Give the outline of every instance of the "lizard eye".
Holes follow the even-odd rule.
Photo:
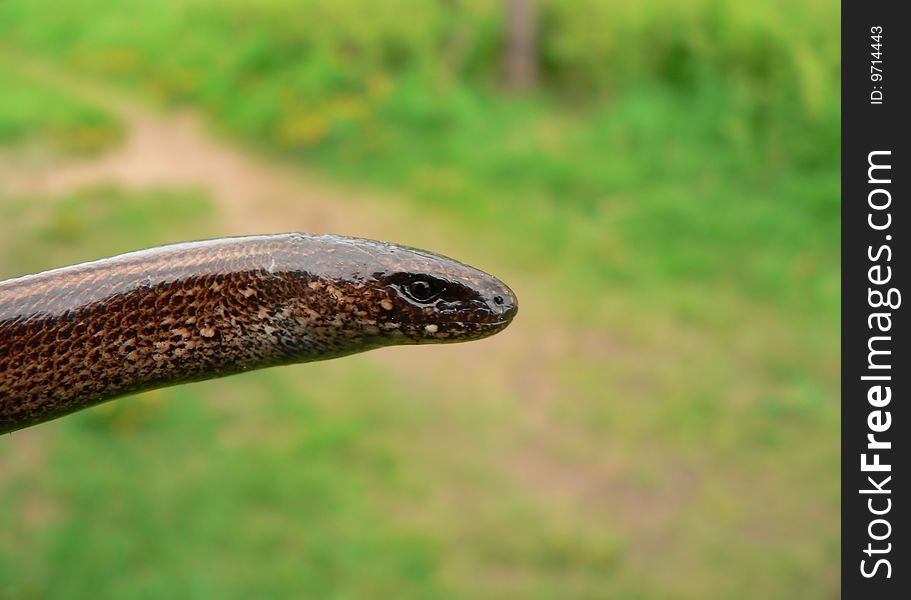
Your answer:
[[[437,295],[433,285],[428,281],[419,279],[412,282],[406,287],[407,293],[410,297],[419,302],[427,302]]]

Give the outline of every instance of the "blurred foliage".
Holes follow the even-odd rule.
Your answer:
[[[115,145],[121,139],[121,131],[116,121],[98,109],[65,97],[20,75],[0,62],[0,146],[21,145],[28,143],[42,143],[59,152],[81,154],[97,152]]]
[[[0,441],[0,596],[71,597],[101,592],[112,597],[420,597],[827,598],[837,594],[838,523],[839,109],[839,13],[832,3],[740,3],[720,0],[538,1],[540,84],[531,94],[515,95],[501,88],[502,15],[500,3],[467,0],[425,1],[159,0],[155,2],[8,0],[0,3],[0,39],[9,52],[42,57],[85,77],[114,83],[165,106],[195,106],[221,130],[273,155],[316,167],[331,177],[397,191],[410,208],[395,207],[404,230],[443,220],[471,256],[484,256],[519,292],[524,311],[508,333],[519,341],[485,362],[386,369],[370,355],[155,392],[86,412]],[[96,188],[50,197],[0,196],[0,275],[7,276],[159,243],[216,235],[213,201],[191,190]],[[52,94],[11,68],[0,70],[0,145],[42,138],[49,123],[113,123],[109,116]]]

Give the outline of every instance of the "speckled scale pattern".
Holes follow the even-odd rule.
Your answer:
[[[464,341],[492,335],[509,324],[517,309],[514,295],[502,282],[482,272],[445,257],[405,247],[354,238],[287,234],[223,239],[166,246],[0,282],[0,433],[31,426],[128,393],[270,366],[326,359],[392,344]],[[425,303],[409,296],[408,284],[416,279],[430,281],[439,294]]]

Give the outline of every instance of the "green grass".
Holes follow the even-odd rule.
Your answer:
[[[314,401],[331,383],[344,385],[343,392],[364,395],[370,383],[344,376],[315,386],[306,394],[288,386],[287,377],[256,375],[202,392],[192,387],[133,398],[126,407],[104,408],[79,415],[46,433],[48,459],[39,477],[23,475],[4,489],[3,538],[19,541],[0,550],[0,588],[39,597],[83,597],[100,593],[107,597],[273,597],[364,594],[418,597],[440,587],[435,574],[440,552],[423,533],[392,525],[371,505],[371,489],[395,486],[396,464],[378,437],[368,414],[335,415]],[[41,536],[35,536],[37,523],[19,519],[41,501],[50,503],[39,517]],[[270,431],[270,424],[283,420],[307,426]],[[234,405],[234,414],[219,414],[212,401],[220,395],[219,406]],[[231,439],[231,431],[259,429],[259,435]]]
[[[387,208],[404,231],[439,224],[460,257],[484,263],[517,289],[523,310],[511,329],[482,348],[377,353],[165,390],[104,406],[4,439],[0,446],[0,596],[71,597],[94,593],[110,597],[423,597],[826,598],[838,593],[838,224],[838,11],[828,4],[653,1],[629,4],[543,0],[540,88],[519,97],[498,84],[500,25],[495,3],[303,2],[120,2],[74,0],[63,5],[13,0],[0,4],[0,32],[8,48],[163,103],[195,107],[219,129],[267,154],[298,162],[331,178],[395,192]],[[218,234],[218,203],[195,192],[161,189],[126,191],[111,187],[77,190],[59,197],[0,198],[0,275],[9,276],[145,246]],[[39,131],[53,111],[2,110],[10,130]],[[47,93],[13,69],[20,106]]]
[[[0,61],[0,148],[20,146],[29,143],[46,145],[55,151],[70,154],[86,154],[100,151],[115,145],[121,137],[120,128],[114,119],[99,109],[71,99],[18,73]]]

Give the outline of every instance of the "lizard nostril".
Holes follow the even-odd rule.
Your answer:
[[[503,297],[498,295],[494,297],[494,302],[499,305],[502,305],[504,301]]]

